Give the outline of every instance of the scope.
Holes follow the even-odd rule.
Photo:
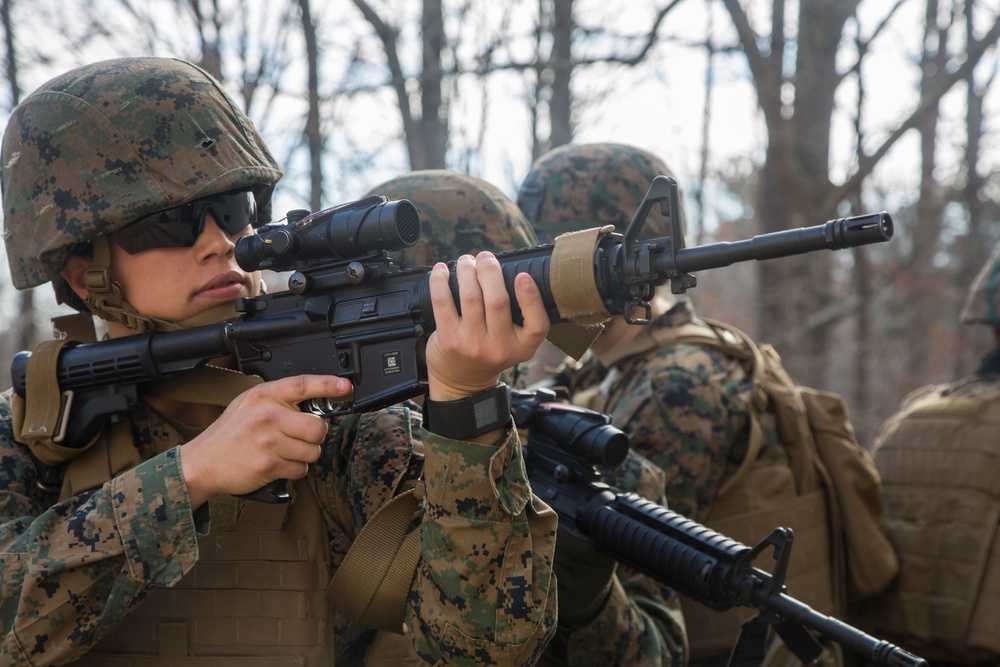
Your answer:
[[[512,416],[517,427],[528,429],[533,435],[544,435],[561,449],[569,454],[590,464],[600,465],[610,470],[618,467],[625,461],[629,451],[629,440],[626,434],[612,425],[607,415],[575,406],[554,402],[555,395],[550,390],[540,389],[536,391],[511,390]]]
[[[235,256],[240,267],[248,271],[267,269],[277,271],[298,270],[311,264],[310,260],[346,260],[363,257],[382,250],[396,250],[412,246],[419,240],[421,231],[419,212],[409,200],[389,200],[383,196],[376,195],[302,216],[302,212],[289,212],[286,222],[271,223],[258,229],[256,234],[240,238],[237,242]]]

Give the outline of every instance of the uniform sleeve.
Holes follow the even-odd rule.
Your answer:
[[[552,510],[531,495],[517,434],[510,432],[495,446],[445,439],[421,429],[419,410],[397,405],[378,412],[349,416],[339,423],[323,459],[317,464],[318,488],[328,518],[335,570],[363,525],[393,496],[413,486],[418,479],[424,482],[424,510],[414,519],[415,529],[420,530],[422,555],[406,608],[405,621],[416,651],[425,662],[453,665],[534,665],[555,630],[556,594],[552,566],[557,518]],[[337,664],[361,664],[371,646],[375,633],[335,617]]]
[[[84,653],[140,602],[151,587],[172,586],[197,560],[197,535],[188,495],[181,476],[177,449],[169,450],[116,477],[101,488],[51,505],[35,488],[36,469],[25,448],[13,440],[9,404],[3,399],[0,403],[0,519],[0,618],[4,631],[0,660],[5,665],[36,665],[59,664]]]
[[[746,452],[749,405],[751,386],[739,362],[701,346],[678,345],[670,352],[648,361],[630,373],[614,406],[612,417],[615,425],[629,433],[632,448],[662,469],[666,475],[666,495],[670,509],[703,523],[710,511],[722,480],[737,467]]]
[[[542,664],[548,665],[571,665],[575,667],[604,667],[608,665],[627,665],[631,667],[668,667],[685,665],[686,646],[684,621],[677,596],[666,590],[668,597],[664,598],[662,587],[650,578],[629,572],[626,567],[620,567],[604,610],[591,623],[568,635],[556,637]]]
[[[415,635],[418,652],[433,663],[444,659],[448,665],[534,665],[555,629],[555,581],[552,572],[556,527],[555,513],[531,494],[516,431],[509,430],[498,447],[446,439],[424,431],[426,507],[421,529],[423,555],[411,595],[406,618]]]

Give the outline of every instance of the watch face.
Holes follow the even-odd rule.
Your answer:
[[[475,422],[477,430],[488,424],[495,423],[498,419],[499,415],[496,395],[492,394],[473,404]]]

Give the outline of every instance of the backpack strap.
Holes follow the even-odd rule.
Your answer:
[[[718,494],[723,494],[735,485],[752,466],[765,442],[764,433],[760,423],[760,415],[766,407],[768,399],[763,387],[763,371],[765,364],[763,353],[746,333],[728,324],[708,318],[698,318],[677,327],[659,327],[646,330],[635,339],[617,349],[601,361],[610,367],[623,361],[658,349],[662,349],[681,344],[702,345],[713,348],[743,361],[754,388],[749,411],[749,435],[747,451],[737,471],[728,477],[720,487]]]

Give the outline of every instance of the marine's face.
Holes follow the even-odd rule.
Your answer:
[[[148,316],[177,321],[186,319],[219,304],[231,302],[239,297],[257,296],[260,288],[260,273],[243,271],[235,260],[235,244],[238,239],[254,232],[249,225],[237,232],[230,234],[218,225],[212,213],[207,213],[203,228],[190,247],[154,248],[130,254],[116,243],[116,234],[111,234],[111,276],[123,286],[125,299],[139,312]]]

